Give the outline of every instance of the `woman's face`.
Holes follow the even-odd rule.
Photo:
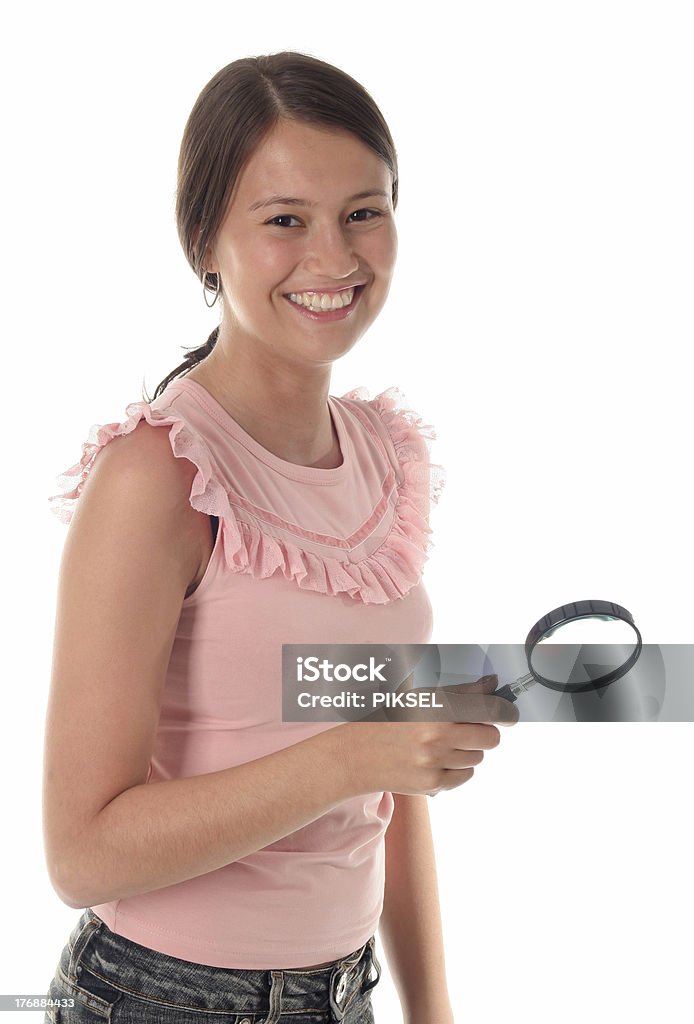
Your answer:
[[[221,274],[224,297],[223,329],[235,343],[245,341],[257,351],[259,343],[267,354],[294,363],[329,363],[348,351],[378,315],[387,297],[397,250],[397,238],[393,216],[390,169],[373,151],[347,131],[321,130],[298,121],[280,121],[251,156],[240,176],[207,262],[207,269]]]

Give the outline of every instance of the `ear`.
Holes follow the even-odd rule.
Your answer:
[[[202,264],[207,273],[217,273],[217,266],[213,255],[212,248],[208,246],[206,254]],[[200,228],[199,224],[196,224],[193,230],[192,239],[193,248],[196,249],[200,232]]]

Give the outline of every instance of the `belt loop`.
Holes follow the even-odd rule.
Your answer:
[[[362,992],[370,991],[380,980],[382,971],[381,966],[376,956],[375,949],[375,935],[369,939],[368,946],[368,950],[371,967],[372,964],[376,971],[376,978],[368,980],[362,985]],[[370,966],[368,973],[370,974]]]
[[[331,1013],[330,1022],[341,1022],[344,1016],[344,1012],[341,1005],[344,998],[345,990],[344,986],[345,972],[341,970],[335,969],[331,976],[329,987],[329,1000]]]
[[[95,917],[92,913],[85,909],[78,922],[79,929],[76,936],[74,944],[70,952],[68,971],[68,978],[74,984],[77,980],[77,976],[81,968],[77,964],[85,948],[91,937],[101,926],[101,920]]]
[[[280,1017],[282,1008],[281,1004],[284,981],[284,973],[281,971],[270,971],[272,980],[269,996],[269,1016],[260,1024],[276,1024]]]

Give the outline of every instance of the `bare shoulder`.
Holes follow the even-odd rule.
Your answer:
[[[91,548],[90,540],[102,550],[121,551],[123,555],[148,554],[147,563],[155,551],[178,562],[179,569],[192,587],[200,577],[210,553],[210,534],[209,517],[190,506],[190,494],[197,467],[189,459],[175,456],[171,446],[168,426],[153,426],[143,420],[130,433],[114,437],[96,456],[76,506],[66,548],[80,542]]]
[[[165,488],[174,497],[181,491],[180,497],[187,499],[192,481],[197,471],[196,467],[189,459],[176,457],[172,450],[168,426],[152,426],[143,419],[130,433],[116,436],[98,453],[88,479],[89,484],[96,477],[112,479],[114,487],[125,477],[131,484],[138,484],[147,489]]]

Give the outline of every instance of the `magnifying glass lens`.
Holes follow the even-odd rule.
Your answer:
[[[545,633],[537,646],[548,643],[557,644],[561,643],[596,644],[612,643],[617,644],[636,644],[636,637],[633,627],[627,622],[623,620],[606,616],[586,616],[561,623]]]
[[[587,688],[613,673],[628,661],[635,652],[638,641],[636,633],[630,624],[620,619],[603,616],[592,616],[561,623],[546,633],[533,649],[529,666],[534,673],[569,689],[583,685]]]

